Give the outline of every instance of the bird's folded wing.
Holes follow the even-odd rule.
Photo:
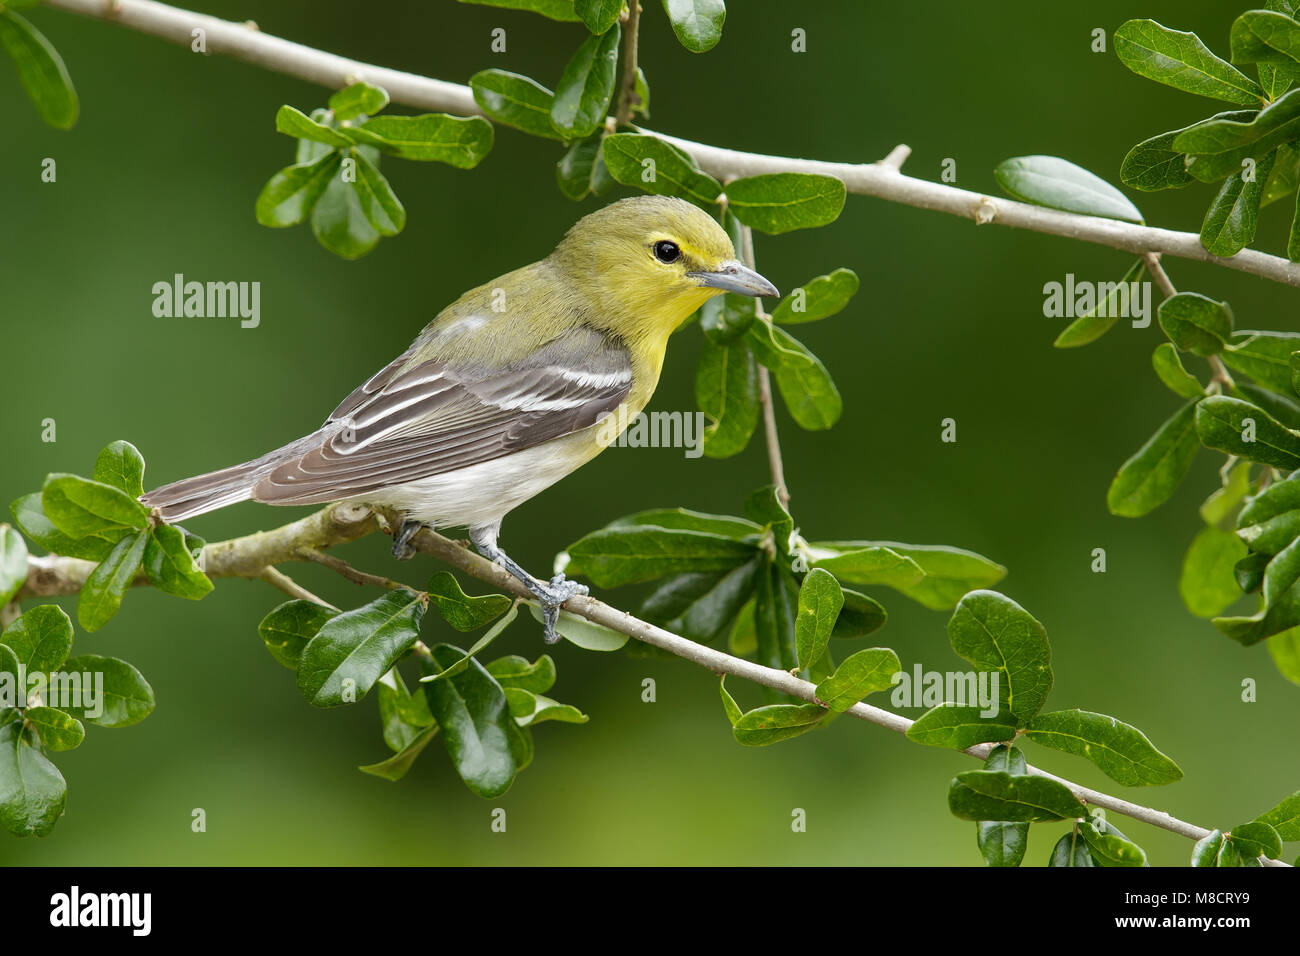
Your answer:
[[[591,426],[626,399],[632,385],[631,359],[622,344],[593,330],[577,329],[564,334],[523,362],[493,369],[460,367],[435,360],[411,365],[410,354],[401,356],[341,403],[314,441],[288,446],[289,455],[255,484],[252,497],[263,502],[311,504],[361,495],[391,486],[446,473],[500,457]]]

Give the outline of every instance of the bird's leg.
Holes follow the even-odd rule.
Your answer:
[[[544,639],[547,644],[554,644],[560,639],[556,629],[560,606],[571,597],[590,593],[585,585],[568,579],[562,574],[555,575],[547,585],[532,576],[502,550],[496,542],[501,522],[469,528],[469,537],[475,548],[485,557],[502,567],[521,582],[537,599],[541,604],[544,622]]]
[[[415,550],[410,543],[417,534],[425,527],[422,523],[409,520],[404,520],[400,530],[394,541],[392,552],[395,557],[400,560],[407,560],[413,557]]]

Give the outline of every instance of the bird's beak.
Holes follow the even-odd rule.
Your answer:
[[[688,276],[697,280],[700,285],[746,296],[778,296],[779,292],[773,284],[755,271],[732,259],[722,263],[717,271],[707,271],[687,272]]]

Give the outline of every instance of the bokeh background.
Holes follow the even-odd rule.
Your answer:
[[[325,253],[305,227],[276,231],[255,224],[252,203],[265,180],[292,159],[293,144],[272,128],[278,105],[321,106],[324,89],[56,10],[29,12],[65,56],[82,98],[82,119],[71,134],[48,130],[0,67],[0,291],[6,388],[0,432],[0,489],[5,502],[39,487],[47,471],[89,471],[98,448],[117,437],[134,441],[148,459],[148,487],[251,457],[307,431],[465,288],[543,255],[582,212],[553,186],[558,146],[500,128],[493,154],[474,172],[391,160],[384,167],[410,214],[405,232],[354,264]],[[1138,725],[1187,772],[1171,787],[1122,793],[1205,825],[1226,827],[1251,818],[1300,786],[1300,689],[1278,676],[1263,646],[1244,651],[1186,612],[1175,592],[1179,566],[1221,459],[1203,453],[1176,498],[1141,521],[1109,516],[1104,494],[1115,469],[1177,405],[1148,365],[1160,331],[1119,325],[1098,344],[1072,352],[1050,348],[1063,322],[1042,317],[1042,284],[1063,278],[1118,279],[1128,255],[854,196],[832,227],[758,240],[758,266],[783,290],[840,265],[858,271],[863,289],[845,313],[797,332],[828,364],[844,396],[845,416],[830,433],[801,433],[782,411],[782,436],[797,523],[809,538],[864,537],[971,547],[1011,568],[1001,588],[1045,622],[1053,643],[1056,684],[1049,706],[1097,709]],[[76,650],[127,657],[153,682],[158,710],[134,729],[91,729],[81,749],[56,757],[71,787],[67,814],[49,839],[0,838],[0,861],[27,864],[980,864],[972,825],[951,818],[944,799],[951,774],[975,764],[851,719],[771,749],[735,745],[709,674],[689,665],[556,648],[560,679],[552,694],[590,713],[589,725],[539,727],[537,759],[500,801],[484,802],[462,787],[437,742],[395,786],[355,770],[385,755],[373,702],[329,712],[311,709],[257,639],[256,623],[283,595],[258,582],[225,581],[199,606],[140,589],[102,632],[77,635]],[[993,166],[1029,152],[1062,155],[1112,180],[1132,143],[1213,113],[1214,104],[1134,77],[1109,53],[1090,52],[1091,32],[1140,15],[1198,33],[1222,53],[1237,6],[1220,0],[1105,0],[1084,5],[1008,0],[991,10],[964,2],[798,4],[759,0],[733,4],[720,45],[706,56],[683,51],[654,0],[644,14],[640,57],[651,82],[654,129],[737,148],[856,162],[873,161],[901,141],[914,147],[907,171],[936,180],[945,157],[956,159],[959,186],[994,191]],[[485,66],[513,69],[553,86],[584,28],[451,1],[346,3],[189,1],[190,6],[340,54],[460,82]],[[512,515],[502,543],[534,570],[579,535],[629,511],[666,504],[730,513],[767,475],[759,442],[733,461],[687,460],[676,450],[615,449]],[[243,331],[233,319],[155,319],[150,287],[180,271],[188,278],[262,282],[261,327]],[[1232,302],[1240,326],[1294,329],[1298,291],[1211,266],[1169,260],[1174,284]],[[892,619],[873,641],[931,669],[965,668],[946,644],[945,618],[884,592]],[[1199,187],[1135,197],[1151,223],[1195,231],[1211,192]],[[654,409],[691,409],[698,331],[675,340]],[[251,532],[306,512],[246,504],[192,522],[209,541]],[[397,565],[378,536],[342,549],[353,563],[423,582],[433,565]],[[1160,864],[1185,864],[1188,841],[1136,823],[1119,823]],[[1123,792],[1082,760],[1033,748],[1031,760],[1086,784]],[[357,604],[371,596],[313,566],[294,573],[333,601]],[[1289,202],[1265,210],[1258,246],[1283,249]],[[492,650],[538,655],[540,632],[518,622]],[[1043,864],[1062,827],[1035,826],[1027,862]],[[425,641],[458,638],[430,614]],[[957,418],[959,442],[939,442],[940,419]],[[57,158],[57,184],[39,182],[41,158]],[[507,28],[508,53],[489,52],[489,32]],[[1094,547],[1107,548],[1109,572],[1089,572]],[[508,810],[508,833],[489,831],[494,806]],[[808,53],[789,51],[794,26],[807,30]],[[641,703],[642,678],[658,681],[658,703]],[[1241,703],[1242,679],[1258,681],[1258,703]],[[808,811],[807,833],[790,832],[794,807]],[[190,832],[194,807],[207,810],[207,833]],[[39,440],[45,417],[57,420],[57,443]],[[737,682],[743,705],[759,698]]]

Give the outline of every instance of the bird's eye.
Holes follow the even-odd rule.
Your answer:
[[[661,262],[666,263],[671,263],[677,261],[681,256],[681,251],[677,244],[666,240],[662,240],[655,243],[653,247],[654,256]]]

